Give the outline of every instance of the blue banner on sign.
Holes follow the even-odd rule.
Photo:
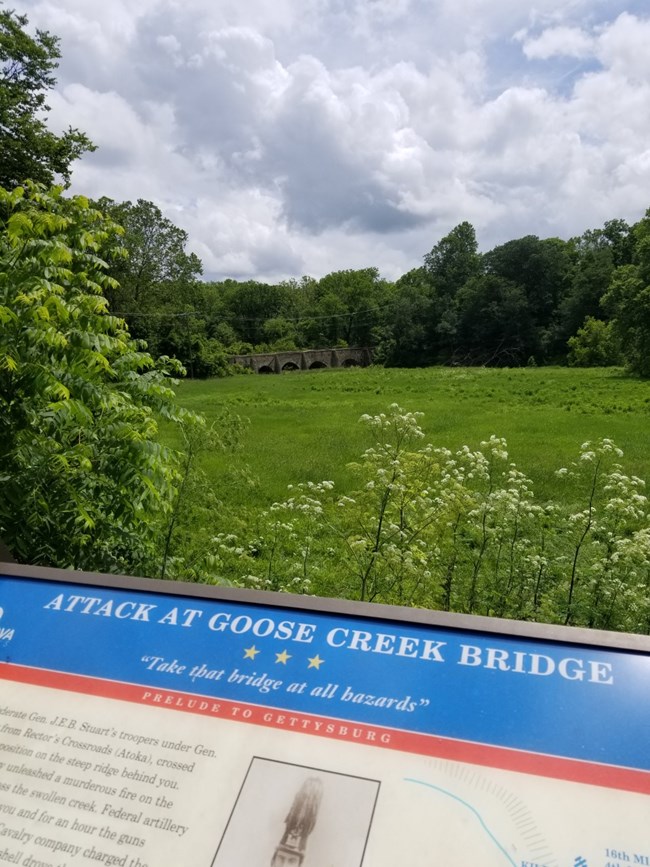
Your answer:
[[[506,748],[650,771],[650,658],[643,654],[377,619],[236,602],[6,577],[0,577],[0,662],[211,697]]]

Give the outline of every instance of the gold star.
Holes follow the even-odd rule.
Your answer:
[[[308,658],[309,663],[308,668],[314,668],[319,669],[321,664],[323,664],[324,660],[320,658],[318,654],[312,658]]]
[[[254,645],[249,648],[245,649],[244,656],[245,660],[247,658],[253,660],[255,659],[255,656],[260,652]]]
[[[286,652],[288,651],[284,650],[280,653],[276,653],[276,663],[286,664],[288,659],[293,658]]]

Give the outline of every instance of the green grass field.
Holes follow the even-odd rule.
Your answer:
[[[358,420],[363,413],[376,414],[395,402],[406,410],[424,412],[421,422],[429,442],[454,449],[464,444],[474,447],[494,433],[507,439],[511,461],[532,478],[537,497],[563,499],[572,494],[554,475],[554,471],[577,457],[580,443],[609,436],[625,453],[622,462],[626,471],[650,480],[650,383],[628,377],[618,369],[523,368],[519,369],[443,368],[406,370],[367,368],[261,376],[238,376],[225,379],[185,381],[178,386],[179,403],[213,418],[226,407],[249,421],[241,451],[233,455],[216,454],[205,458],[202,464],[227,512],[247,508],[263,508],[286,495],[287,484],[331,479],[342,494],[352,482],[345,465],[354,460],[373,442],[370,432]],[[173,444],[173,434],[165,427],[162,438]]]

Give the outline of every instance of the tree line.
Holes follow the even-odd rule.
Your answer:
[[[371,346],[376,363],[388,366],[419,367],[441,364],[511,366],[553,364],[596,366],[626,363],[635,373],[650,375],[650,360],[645,346],[650,339],[650,211],[634,225],[617,218],[568,241],[524,236],[480,254],[474,227],[466,221],[455,227],[423,257],[423,264],[393,282],[382,278],[377,268],[335,271],[319,279],[306,276],[273,284],[229,279],[218,282],[201,280],[202,266],[196,255],[186,253],[187,234],[164,217],[151,201],[117,203],[104,199],[97,204],[126,230],[121,243],[130,255],[112,262],[110,270],[120,286],[107,294],[111,308],[128,322],[131,334],[146,341],[153,354],[168,354],[180,359],[194,377],[228,374],[228,355],[342,346]]]

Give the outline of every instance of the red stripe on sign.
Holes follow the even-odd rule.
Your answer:
[[[482,766],[645,794],[650,794],[650,772],[535,753],[348,721],[204,696],[125,683],[8,664],[0,662],[0,678],[17,682],[209,716],[291,731]]]

